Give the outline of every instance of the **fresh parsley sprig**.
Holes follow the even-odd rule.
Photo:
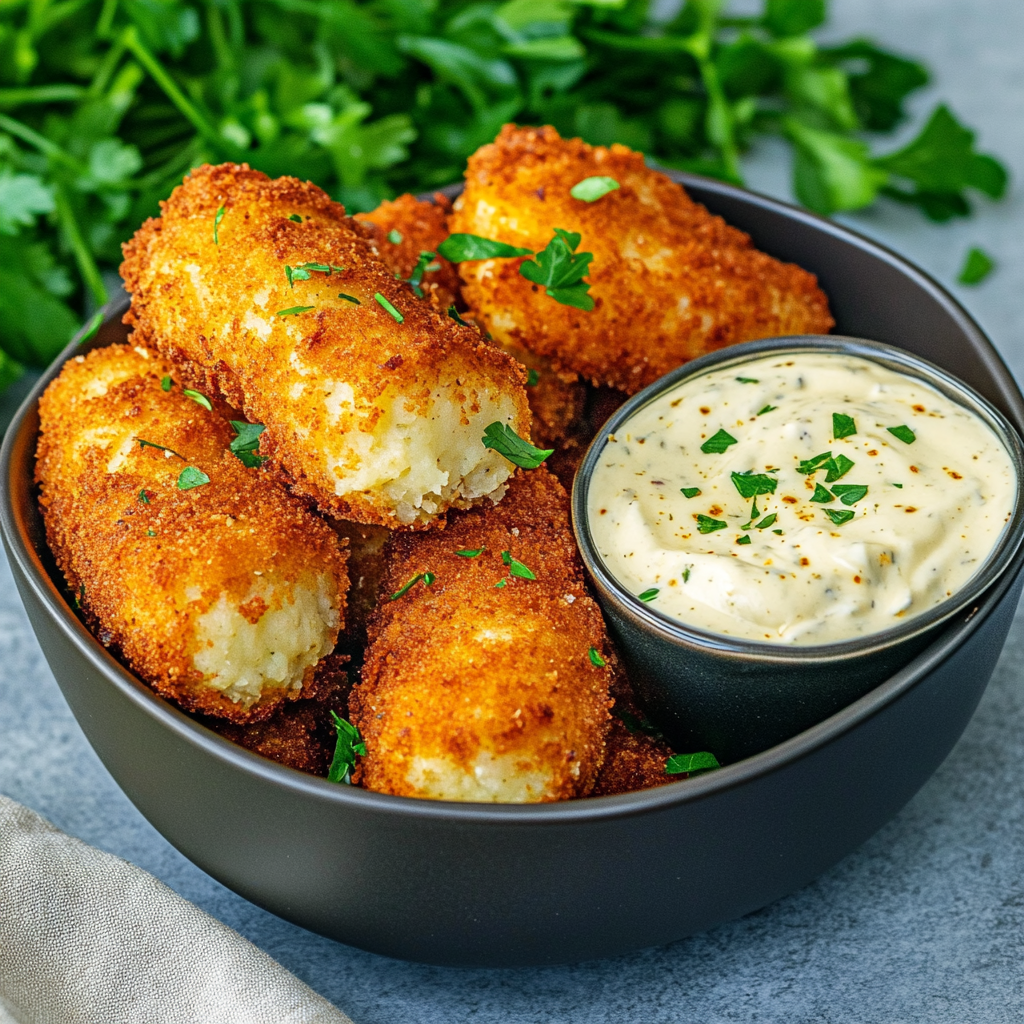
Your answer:
[[[482,442],[485,448],[493,449],[517,466],[526,469],[537,469],[555,450],[543,450],[522,439],[511,427],[498,421],[486,426]]]
[[[582,280],[587,273],[593,257],[593,253],[576,251],[581,241],[581,234],[554,227],[554,236],[544,249],[537,253],[534,260],[525,260],[520,267],[520,274],[533,283],[543,286],[547,295],[562,304],[592,312],[595,304],[593,298],[588,294],[590,285]]]
[[[356,764],[356,756],[367,757],[367,748],[356,726],[332,710],[330,714],[337,734],[335,749],[327,778],[331,782],[343,784],[351,784],[351,776]]]

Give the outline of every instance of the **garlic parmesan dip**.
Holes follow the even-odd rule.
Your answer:
[[[657,610],[691,626],[739,638],[793,644],[823,644],[876,633],[935,606],[964,586],[986,559],[1011,517],[1018,488],[1014,466],[1002,442],[984,421],[924,382],[863,358],[834,352],[797,351],[769,356],[711,371],[684,381],[639,411],[609,437],[589,484],[588,517],[594,545],[618,582]]]

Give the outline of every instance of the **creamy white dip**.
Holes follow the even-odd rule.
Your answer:
[[[837,353],[807,352],[764,357],[688,379],[635,414],[608,439],[590,483],[587,514],[594,543],[611,574],[628,590],[685,624],[733,637],[792,644],[822,644],[878,632],[927,610],[961,589],[982,564],[1011,518],[1018,483],[1010,456],[993,430],[973,413],[921,381],[862,358]]]

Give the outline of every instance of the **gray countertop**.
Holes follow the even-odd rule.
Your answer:
[[[898,816],[864,846],[802,891],[746,918],[662,948],[575,966],[514,970],[451,970],[400,963],[339,945],[279,920],[229,892],[178,854],[129,803],[94,755],[63,701],[25,617],[5,563],[0,555],[0,792],[29,805],[72,834],[137,863],[256,943],[362,1024],[480,1022],[713,1022],[724,1021],[907,1022],[1020,1021],[1024,1015],[1024,619],[1019,612],[994,678],[965,735],[936,775]],[[940,98],[979,132],[982,148],[996,152],[1024,180],[1024,5],[1018,0],[834,0],[829,36],[865,35],[928,60],[937,84],[914,103],[918,112]],[[952,288],[986,328],[1019,380],[1024,378],[1024,189],[998,205],[980,203],[977,217],[943,226],[929,225],[913,212],[889,205],[847,222],[887,243],[950,284],[969,245],[982,244],[999,262],[998,271],[978,288]],[[788,197],[788,163],[782,148],[764,147],[750,165],[750,187]]]

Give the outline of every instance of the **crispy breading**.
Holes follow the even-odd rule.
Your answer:
[[[394,534],[387,550],[382,595],[396,594],[410,579],[428,571],[437,577],[428,587],[422,579],[394,601],[384,596],[373,618],[361,684],[353,689],[350,708],[368,748],[356,777],[365,788],[406,796],[480,802],[530,802],[558,800],[588,795],[603,761],[609,721],[609,680],[614,656],[599,609],[585,589],[582,568],[570,528],[566,492],[552,475],[540,469],[517,474],[501,504],[452,515],[444,532]],[[502,552],[526,566],[537,579],[516,576],[517,566],[504,563]],[[609,665],[598,667],[588,655],[592,646]],[[475,557],[458,556],[457,551],[485,550]]]
[[[481,444],[484,427],[499,420],[526,437],[529,418],[522,368],[473,330],[434,310],[394,276],[342,208],[317,187],[293,178],[272,179],[243,165],[222,165],[196,169],[162,206],[162,217],[148,220],[126,246],[122,272],[133,301],[125,322],[135,324],[135,342],[154,346],[265,428],[260,449],[295,490],[338,517],[396,528],[429,526],[449,507],[470,507],[486,496],[500,497],[511,464]]]
[[[316,663],[333,650],[343,618],[348,585],[343,544],[332,530],[258,468],[248,468],[228,449],[235,432],[217,409],[210,411],[184,393],[173,365],[145,349],[116,345],[70,359],[42,396],[36,472],[49,546],[92,631],[153,689],[187,709],[244,723],[268,718],[283,701],[311,688]]]
[[[383,201],[373,212],[356,214],[354,219],[370,229],[370,236],[382,260],[403,279],[408,280],[424,251],[434,254],[430,264],[438,268],[424,272],[420,287],[424,297],[445,314],[451,305],[460,305],[458,272],[453,264],[437,254],[437,248],[448,236],[446,217],[451,208],[451,201],[441,193],[436,193],[433,202],[421,200],[407,193],[391,201]]]
[[[502,344],[518,344],[599,385],[610,385],[631,394],[688,360],[733,343],[784,334],[825,333],[835,324],[814,275],[756,250],[747,235],[691,200],[682,187],[645,165],[643,156],[622,146],[592,147],[577,139],[562,140],[553,127],[521,128],[506,124],[494,144],[483,146],[469,159],[464,190],[448,223],[453,232],[474,234],[539,251],[552,239],[554,227],[583,235],[577,251],[594,254],[587,277],[595,307],[590,313],[559,303],[519,274],[523,258],[460,263],[464,299],[489,332]],[[571,198],[570,188],[592,175],[612,177],[620,186],[593,203]]]

